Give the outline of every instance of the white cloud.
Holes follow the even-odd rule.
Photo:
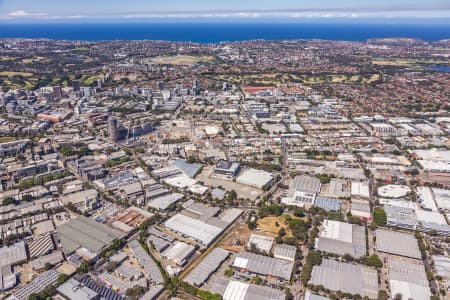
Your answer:
[[[24,10],[17,10],[8,14],[9,17],[19,18],[22,17],[26,18],[27,17],[43,17],[48,15],[44,13],[36,13],[28,12]]]

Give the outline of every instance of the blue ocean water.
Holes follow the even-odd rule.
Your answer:
[[[253,39],[279,40],[286,39],[319,39],[357,41],[364,41],[370,38],[401,37],[416,38],[431,41],[450,38],[450,25],[409,25],[361,24],[316,24],[294,23],[201,23],[121,23],[61,24],[57,23],[49,24],[26,24],[0,23],[0,38],[40,38],[93,41],[106,40],[156,40],[179,41],[190,41],[202,43],[213,43],[227,41],[237,41]]]
[[[435,65],[431,66],[426,67],[431,70],[443,72],[448,73],[450,73],[450,68],[449,66],[439,65]]]

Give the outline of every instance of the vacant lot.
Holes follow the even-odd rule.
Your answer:
[[[226,250],[234,252],[239,252],[245,250],[245,246],[247,245],[249,239],[252,232],[248,228],[247,224],[240,224],[223,239],[219,246],[220,247]]]
[[[4,143],[13,141],[17,140],[13,137],[0,137],[0,143]]]

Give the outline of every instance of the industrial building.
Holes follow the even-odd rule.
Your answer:
[[[321,183],[319,179],[315,177],[304,175],[299,175],[294,178],[290,183],[288,192],[286,197],[282,199],[282,203],[288,205],[292,205],[309,208],[315,204],[316,198],[321,188]]]
[[[90,218],[79,216],[79,217],[64,224],[57,228],[57,232],[63,249],[66,255],[70,254],[76,251],[77,249],[82,248],[95,255],[100,253],[104,249],[115,240],[123,238],[124,234],[103,224],[97,222]]]
[[[436,272],[436,275],[441,276],[441,277],[446,279],[450,279],[450,257],[446,256],[438,255],[433,255],[432,258]]]
[[[305,296],[304,300],[330,300],[329,298],[321,296],[314,294],[310,293],[312,292],[308,290],[305,292]]]
[[[410,208],[400,207],[385,205],[384,207],[387,217],[387,225],[411,230],[416,230],[424,232],[436,231],[437,234],[441,235],[450,236],[450,225],[446,225],[445,219],[442,215],[436,212],[432,212],[423,210],[419,210]]]
[[[239,163],[235,163],[228,161],[219,161],[216,166],[214,172],[215,174],[220,175],[224,175],[232,178],[236,177],[240,170],[240,165]]]
[[[355,258],[363,257],[366,253],[366,239],[365,228],[362,226],[331,220],[324,220],[319,232],[318,238],[316,239],[315,246],[318,250],[344,256],[348,254]]]
[[[258,189],[264,189],[274,178],[272,174],[268,172],[262,170],[250,169],[245,169],[245,170],[241,172],[241,174],[237,177],[236,182],[245,185],[257,188]]]
[[[0,292],[2,292],[10,289],[16,286],[18,277],[16,273],[14,273],[11,265],[5,265],[0,267]]]
[[[181,266],[185,265],[185,264],[190,257],[195,253],[195,247],[189,244],[182,242],[177,241],[169,248],[165,250],[162,254],[162,256],[174,262],[178,265]]]
[[[358,198],[368,200],[370,199],[370,195],[369,184],[368,182],[357,182],[355,181],[351,183],[351,197],[354,198]]]
[[[409,186],[403,185],[385,185],[378,188],[377,192],[380,197],[387,198],[395,198],[393,199],[401,198],[405,197],[407,194],[412,192],[411,188]]]
[[[230,256],[230,252],[225,250],[221,248],[215,248],[184,278],[184,281],[197,287],[201,286],[208,280],[212,273],[216,272],[220,265]]]
[[[237,254],[232,266],[235,270],[239,272],[245,277],[249,276],[258,275],[264,276],[268,279],[276,279],[284,281],[289,281],[293,270],[294,264],[292,261],[287,261],[285,260],[247,252],[241,252]]]
[[[249,239],[247,246],[248,249],[252,249],[252,247],[256,247],[254,248],[259,252],[263,252],[267,254],[269,254],[272,248],[273,242],[274,244],[274,239],[270,237],[263,236],[254,234],[252,233]]]
[[[136,258],[140,265],[144,268],[145,272],[149,275],[153,283],[160,284],[164,283],[164,279],[158,266],[153,260],[150,256],[141,246],[137,240],[133,240],[128,243],[128,246],[133,254]]]
[[[82,212],[90,211],[98,207],[99,202],[98,201],[99,197],[98,192],[94,189],[90,189],[81,191],[65,195],[61,197],[61,202],[65,205],[71,203],[78,209]]]
[[[189,202],[184,205],[185,209],[181,213],[177,214],[166,221],[163,225],[168,229],[178,233],[185,237],[191,238],[207,248],[219,235],[241,215],[242,210],[234,208],[226,210],[219,214],[220,210],[219,208],[211,207],[198,203]]]
[[[329,259],[324,259],[319,267],[314,265],[309,283],[316,286],[322,285],[327,289],[334,291],[341,291],[345,293],[358,294],[362,296],[367,296],[372,299],[376,299],[378,296],[378,275],[376,270],[365,266],[340,262]],[[429,299],[427,298],[420,298],[423,299]]]
[[[65,299],[72,300],[96,300],[100,298],[98,293],[94,291],[87,286],[82,284],[74,278],[71,278],[63,284],[57,288],[57,292]]]
[[[25,243],[22,241],[8,247],[4,247],[0,248],[0,266],[12,265],[16,265],[22,263],[26,261],[28,257],[26,252]]]
[[[376,239],[376,247],[378,251],[417,259],[421,259],[421,253],[418,246],[418,242],[414,235],[406,233],[398,232],[389,230],[381,229],[377,229],[375,233]]]
[[[27,300],[31,294],[36,294],[43,290],[47,287],[55,283],[60,275],[61,274],[54,270],[50,270],[41,274],[32,281],[16,291],[13,295],[8,298],[10,300]]]
[[[424,267],[422,263],[409,261],[397,258],[389,258],[387,263],[389,272],[389,281],[391,293],[391,297],[394,298],[396,294],[401,294],[403,299],[430,299],[431,293]]]
[[[210,292],[214,294],[216,293],[221,295],[223,300],[234,300],[238,299],[243,300],[252,300],[256,299],[261,300],[284,300],[286,296],[284,292],[274,289],[268,287],[251,284],[239,281],[231,280],[223,278],[218,278],[213,284],[210,289]]]
[[[282,259],[294,262],[295,260],[297,249],[296,247],[291,245],[285,244],[278,244],[274,247],[274,251],[273,256],[276,258]]]

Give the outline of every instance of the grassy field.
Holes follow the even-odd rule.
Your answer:
[[[392,60],[374,60],[373,59],[372,64],[376,65],[389,66],[409,66],[417,64],[426,65],[447,65],[449,64],[448,60],[430,59],[394,59]]]
[[[265,74],[245,75],[221,75],[215,76],[217,80],[226,81],[234,84],[253,85],[273,85],[281,83],[301,82],[305,84],[337,83],[354,83],[352,82],[370,83],[379,80],[380,78],[379,74],[357,75],[341,75],[336,74],[319,76],[320,75],[312,75],[312,76],[292,74],[282,73],[269,73]]]
[[[157,64],[163,64],[182,65],[190,65],[199,63],[204,62],[211,62],[214,58],[211,56],[196,56],[182,55],[179,55],[175,56],[163,56],[155,57],[148,60],[151,62]]]
[[[292,237],[292,233],[287,222],[285,218],[285,215],[282,215],[277,217],[275,216],[271,216],[263,218],[258,220],[257,225],[257,231],[258,231],[263,234],[268,236],[275,237],[277,236],[280,229],[283,228],[287,231],[285,237]],[[292,215],[288,215],[293,219],[299,219],[299,218]]]

